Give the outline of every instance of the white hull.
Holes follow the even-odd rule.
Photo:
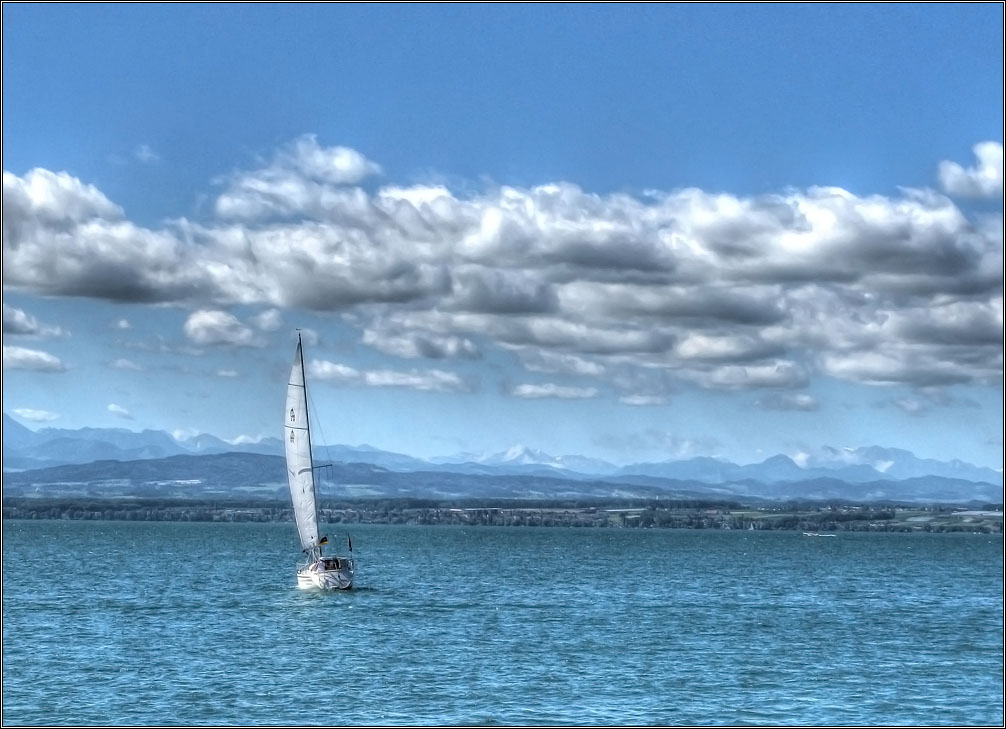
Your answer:
[[[297,585],[299,589],[350,590],[353,585],[354,572],[351,567],[345,566],[335,569],[318,570],[313,566],[298,568],[297,575]]]

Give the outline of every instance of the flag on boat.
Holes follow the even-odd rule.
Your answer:
[[[322,536],[319,541],[319,545],[324,545],[328,543],[328,541],[327,536]]]

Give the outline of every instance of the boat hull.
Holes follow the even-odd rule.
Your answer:
[[[352,590],[354,574],[352,570],[345,568],[320,571],[312,568],[303,568],[297,571],[297,586],[301,589],[336,590]]]

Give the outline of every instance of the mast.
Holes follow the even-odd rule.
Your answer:
[[[311,468],[311,490],[314,494],[315,528],[316,551],[321,558],[321,535],[318,529],[319,518],[318,513],[318,486],[315,482],[314,455],[314,448],[311,444],[311,408],[308,404],[312,401],[308,398],[308,373],[304,366],[304,344],[301,340],[301,330],[297,329],[297,350],[301,356],[301,379],[304,383],[304,423],[307,427],[306,433],[308,438],[308,464]]]
[[[314,521],[316,526],[319,522],[319,512],[317,504],[317,489],[314,477],[313,451],[311,437],[309,409],[309,402],[307,386],[306,370],[304,364],[302,337],[300,330],[298,328],[298,350],[300,362],[301,374],[304,390],[304,414],[306,429],[308,460],[311,471],[311,486],[314,493]],[[318,556],[321,557],[321,544],[317,545]],[[317,536],[320,541],[320,534]]]

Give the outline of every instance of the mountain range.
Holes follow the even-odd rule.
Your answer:
[[[818,455],[800,457],[800,464],[787,455],[775,455],[759,463],[742,465],[711,457],[618,465],[581,455],[555,456],[521,445],[493,454],[463,454],[426,460],[367,446],[332,445],[315,447],[316,463],[331,463],[332,495],[441,497],[448,496],[593,496],[778,499],[783,498],[973,502],[1002,502],[1003,472],[954,460],[947,462],[919,458],[906,450],[875,446],[853,449],[823,448]],[[263,490],[285,496],[282,440],[268,437],[256,442],[231,443],[207,434],[178,439],[163,431],[98,428],[29,430],[5,413],[3,417],[4,494],[20,492],[31,484],[88,484],[88,493],[111,488],[175,495],[198,491]]]

